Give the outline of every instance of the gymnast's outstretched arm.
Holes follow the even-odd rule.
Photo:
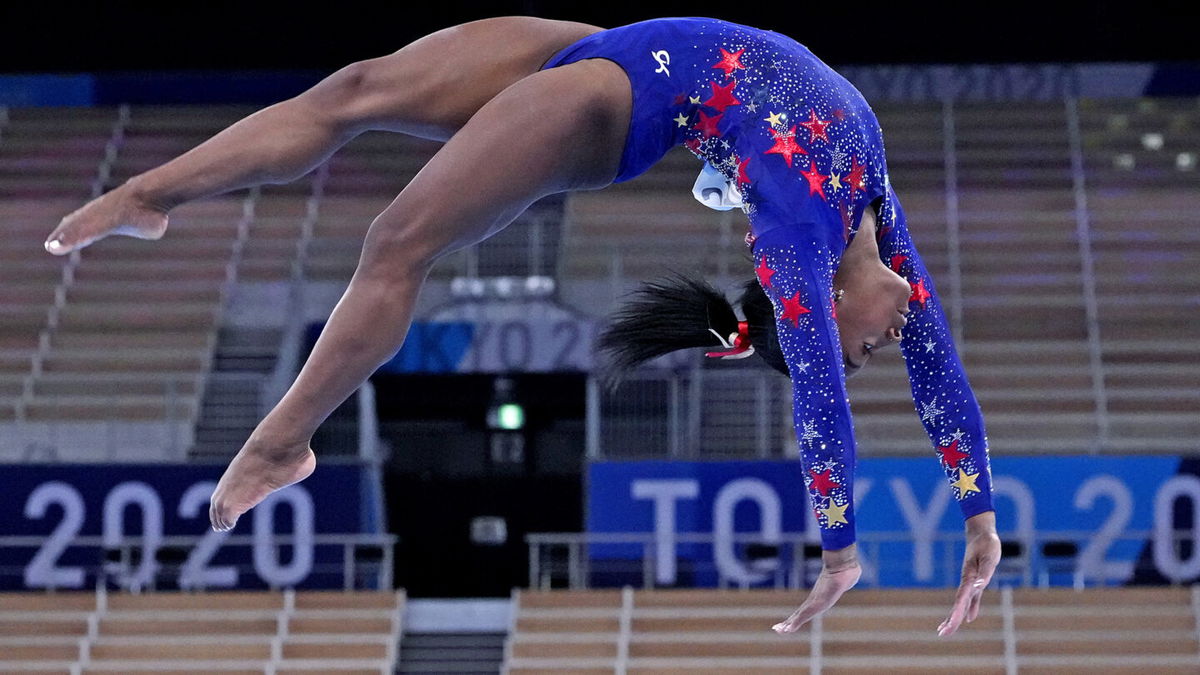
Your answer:
[[[909,376],[914,403],[929,437],[939,456],[939,463],[964,516],[967,543],[959,588],[951,614],[939,627],[939,635],[952,635],[964,621],[973,621],[979,613],[982,591],[988,585],[1000,559],[1000,541],[997,535],[992,498],[992,484],[986,431],[980,407],[968,381],[932,279],[921,258],[908,230],[904,211],[894,190],[889,189],[881,220],[879,249],[881,260],[907,279],[913,288],[910,304],[912,308],[901,346]]]
[[[779,227],[757,237],[754,248],[760,283],[774,306],[779,344],[788,366],[793,392],[793,414],[806,490],[821,535],[823,568],[803,604],[790,616],[773,627],[779,633],[795,632],[811,620],[831,608],[845,592],[857,583],[861,574],[855,541],[853,487],[856,445],[845,385],[843,354],[833,313],[833,265],[823,263],[830,258],[840,232],[831,233],[814,224],[798,223],[794,226]]]

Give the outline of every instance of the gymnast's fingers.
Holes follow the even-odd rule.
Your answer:
[[[982,589],[981,582],[973,577],[964,578],[958,589],[953,607],[950,616],[938,627],[938,635],[944,637],[954,634],[961,625],[967,613],[973,595]]]
[[[980,589],[974,592],[968,610],[966,621],[969,623],[973,622],[978,616],[980,610],[983,591],[983,588]]]

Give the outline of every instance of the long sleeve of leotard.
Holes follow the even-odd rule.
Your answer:
[[[789,370],[793,392],[793,417],[808,496],[820,531],[823,549],[841,549],[855,542],[854,513],[852,498],[856,447],[850,408],[846,390],[844,364],[832,303],[834,266],[839,255],[840,232],[813,225],[779,227],[759,236],[753,245],[758,281],[774,305],[778,340]]]
[[[986,433],[981,411],[964,371],[932,279],[922,262],[907,228],[903,210],[894,192],[890,190],[881,213],[878,231],[880,242],[879,248],[882,261],[908,280],[913,290],[909,305],[910,311],[901,346],[909,377],[914,404],[965,518],[993,509],[991,480]]]
[[[777,334],[792,383],[794,422],[807,491],[825,550],[837,550],[855,542],[853,487],[856,447],[833,299],[833,277],[841,251],[840,232],[826,224],[795,224],[771,229],[755,238],[753,251],[758,281],[774,305]],[[986,435],[980,407],[968,383],[932,279],[913,244],[899,200],[889,188],[878,223],[881,260],[907,279],[912,287],[909,318],[901,344],[916,410],[938,454],[939,460],[965,518],[993,509]]]

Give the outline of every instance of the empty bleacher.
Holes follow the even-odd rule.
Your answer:
[[[1196,162],[1200,152],[1200,105],[1193,99],[1160,99],[1133,101],[1083,102],[1080,109],[1082,142],[1087,183],[1087,201],[1095,260],[1099,329],[1111,445],[1169,452],[1196,446],[1183,440],[1200,434],[1200,343],[1195,338],[1200,321],[1200,229],[1196,228],[1200,198]]]
[[[1194,99],[964,104],[884,104],[876,107],[888,141],[890,174],[907,211],[912,230],[959,333],[960,347],[987,417],[992,445],[1002,451],[1175,451],[1193,446],[1200,423],[1200,348],[1193,331],[1199,321],[1195,181],[1200,144],[1200,107]],[[140,439],[182,454],[189,442],[212,361],[228,281],[282,283],[298,278],[334,287],[347,282],[357,263],[363,238],[372,220],[438,148],[434,142],[370,132],[344,148],[313,178],[184,206],[172,215],[172,228],[159,243],[117,239],[101,242],[72,261],[43,255],[40,242],[57,220],[96,193],[186,150],[249,111],[233,107],[135,107],[129,109],[12,109],[0,116],[0,219],[8,236],[0,243],[0,437],[24,440],[0,445],[18,458],[32,444],[67,449],[71,438],[116,439],[107,445],[131,449]],[[601,316],[635,282],[672,269],[691,269],[733,288],[750,274],[741,212],[716,213],[694,202],[689,191],[700,164],[679,148],[637,181],[569,197],[560,254],[549,258],[564,300]],[[927,443],[912,411],[897,350],[884,350],[851,385],[857,427],[865,454],[926,453]],[[711,393],[731,415],[757,404],[757,385],[747,383]],[[756,436],[737,429],[696,450],[700,454],[746,454],[738,440]],[[458,255],[439,265],[431,276],[436,283],[471,270]],[[788,436],[784,414],[772,415],[769,443],[776,453]]]
[[[0,241],[0,309],[5,321],[0,322],[0,423],[14,419],[48,314],[55,298],[55,289],[62,279],[62,262],[40,252],[39,247],[56,220],[81,205],[91,193],[116,119],[111,110],[14,109],[0,112],[0,217],[5,235]]]
[[[390,674],[396,661],[404,600],[403,592],[266,592],[124,595],[98,593],[40,594],[0,594],[0,672],[93,673],[147,672],[192,675],[203,673],[332,673],[362,675]]]
[[[0,215],[8,235],[1,244],[4,325],[0,333],[0,425],[21,415],[20,442],[3,444],[5,451],[17,457],[39,446],[52,449],[54,459],[120,459],[90,443],[71,443],[71,439],[107,439],[107,449],[120,449],[139,459],[178,459],[189,444],[231,281],[243,275],[250,280],[290,281],[312,181],[233,194],[182,206],[172,212],[169,234],[157,243],[113,237],[69,258],[54,258],[40,251],[41,242],[60,218],[86,202],[92,196],[184,152],[250,111],[231,107],[139,107],[134,109],[10,110],[0,128]],[[2,431],[5,438],[16,436],[11,423]],[[87,452],[87,456],[68,456],[73,447]]]
[[[959,347],[987,418],[992,447],[1005,452],[1174,451],[1193,446],[1200,417],[1200,345],[1192,335],[1200,320],[1197,304],[1195,158],[1200,151],[1200,107],[1194,99],[1139,101],[1085,101],[1078,106],[1078,155],[1084,169],[1079,186],[1073,173],[1072,112],[1064,102],[937,105],[889,104],[875,106],[888,142],[890,176],[905,207],[910,228],[959,335]],[[685,151],[677,150],[638,181],[571,197],[564,268],[566,277],[596,280],[586,292],[614,300],[635,281],[678,267],[713,277],[731,270],[729,289],[751,276],[740,241],[745,218],[709,211],[692,200],[688,191],[700,165]],[[924,453],[929,445],[913,413],[902,362],[896,350],[884,350],[849,384],[860,446],[867,455]],[[753,424],[758,396],[736,393],[723,377],[720,405],[704,405],[705,416],[725,414],[710,430],[722,455],[754,453],[755,430],[731,427],[727,418]],[[1088,286],[1095,295],[1096,328],[1089,328]],[[1084,250],[1095,260],[1091,276],[1084,270]],[[1081,247],[1080,220],[1090,235]]]
[[[790,614],[804,596],[798,591],[575,591],[519,592],[514,597],[513,627],[506,649],[505,672],[511,675],[550,673],[667,675],[689,673],[867,673],[884,671],[910,673],[1119,673],[1137,669],[1158,673],[1191,673],[1200,668],[1200,644],[1197,640],[1195,592],[1183,589],[1134,588],[1086,590],[1011,590],[986,592],[979,617],[950,638],[938,638],[936,628],[949,612],[954,590],[853,590],[819,621],[792,635],[776,635],[770,627]]]

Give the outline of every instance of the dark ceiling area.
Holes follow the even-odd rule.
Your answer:
[[[16,1],[0,3],[0,72],[13,73],[279,69],[332,70],[352,61],[386,54],[423,35],[457,23],[492,16],[516,14],[581,21],[608,27],[659,16],[711,16],[784,33],[803,43],[830,64],[921,63],[997,63],[1079,61],[1200,61],[1196,23],[1183,17],[1185,3],[1126,2],[874,2],[847,0],[751,0],[747,2],[557,2],[545,0],[465,2],[281,3],[254,2],[86,3]]]

